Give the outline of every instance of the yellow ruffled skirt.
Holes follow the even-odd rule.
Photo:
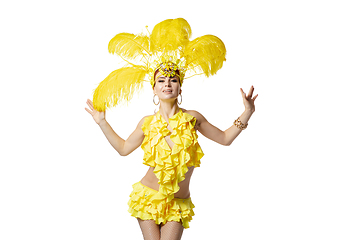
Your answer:
[[[129,211],[133,217],[139,218],[143,220],[155,220],[155,224],[164,224],[169,221],[174,221],[181,222],[184,228],[189,228],[189,223],[194,215],[193,208],[195,207],[190,198],[185,199],[175,198],[167,203],[165,197],[157,191],[146,186],[138,182],[133,185],[133,190],[130,195],[130,199],[128,203],[129,207]]]

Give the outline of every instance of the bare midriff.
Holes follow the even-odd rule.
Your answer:
[[[194,167],[190,167],[189,166],[188,171],[185,175],[185,179],[178,184],[180,188],[180,190],[174,194],[174,197],[177,198],[185,199],[190,197],[190,193],[189,189],[190,179],[194,169]],[[142,178],[141,183],[146,186],[157,191],[159,190],[158,178],[156,176],[153,171],[154,171],[154,167],[150,167],[148,171],[144,177]]]

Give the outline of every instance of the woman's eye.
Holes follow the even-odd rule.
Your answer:
[[[177,79],[172,79],[174,80],[170,80],[173,82],[177,82]]]
[[[158,80],[158,82],[164,82],[164,80]]]

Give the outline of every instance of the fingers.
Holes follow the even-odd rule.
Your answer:
[[[254,87],[252,85],[249,91],[248,96],[250,98],[251,98],[254,91]]]
[[[87,105],[91,108],[89,109],[94,110],[93,104],[91,100],[89,99],[87,99]]]
[[[94,109],[92,101],[89,99],[88,98],[86,102],[90,109],[86,108],[85,109],[89,114],[93,115],[94,113]]]
[[[242,98],[251,99],[252,97],[252,95],[254,91],[254,87],[252,85],[249,91],[248,95],[245,94],[242,88],[240,88],[242,96],[244,97]],[[255,99],[257,97],[256,95]]]
[[[88,113],[92,115],[92,112],[87,108],[85,108],[85,109]]]
[[[240,88],[241,93],[244,98],[245,96],[245,94],[242,88]]]
[[[94,106],[91,100],[89,98],[86,102],[89,106],[90,108],[94,109]]]

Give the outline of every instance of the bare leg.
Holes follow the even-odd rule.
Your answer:
[[[137,217],[144,239],[145,240],[160,240],[160,226],[156,224],[154,220],[142,220],[138,218]]]
[[[181,223],[175,221],[171,221],[169,222],[168,222],[164,225],[161,226],[161,240],[180,240],[183,232],[184,227],[183,227]]]

